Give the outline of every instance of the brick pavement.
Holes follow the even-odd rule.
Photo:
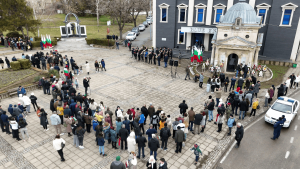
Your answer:
[[[118,51],[105,49],[88,49],[82,50],[78,49],[67,50],[61,49],[62,54],[74,58],[79,65],[83,65],[87,59],[90,63],[91,70],[89,75],[92,79],[90,83],[92,94],[90,97],[98,102],[103,101],[105,106],[109,106],[113,111],[118,105],[125,110],[133,106],[140,107],[145,104],[153,103],[156,109],[160,106],[167,115],[170,114],[173,120],[179,115],[179,110],[178,105],[185,99],[189,107],[193,107],[197,114],[203,107],[204,101],[212,93],[207,93],[191,80],[183,80],[185,73],[184,68],[178,68],[179,78],[173,79],[169,76],[170,68],[159,67],[135,61],[131,56],[127,48],[122,48]],[[24,142],[22,141],[18,142],[10,136],[3,133],[0,134],[0,168],[65,168],[109,168],[111,162],[114,161],[116,156],[120,155],[123,162],[129,157],[127,151],[116,150],[111,148],[111,145],[105,143],[105,152],[109,155],[106,157],[100,157],[98,148],[95,143],[94,138],[94,132],[85,134],[83,150],[78,149],[73,146],[73,138],[66,135],[62,136],[67,142],[64,151],[66,162],[61,162],[57,153],[53,148],[52,143],[55,133],[54,129],[51,125],[49,131],[45,132],[39,124],[39,118],[32,112],[27,118],[28,126],[28,130],[31,140]],[[217,126],[212,123],[208,123],[204,133],[196,136],[189,132],[185,145],[181,154],[175,154],[175,143],[173,139],[169,139],[167,151],[158,150],[158,159],[163,157],[167,160],[169,169],[184,168],[192,169],[197,167],[193,163],[195,157],[192,151],[188,150],[196,143],[199,144],[204,156],[208,156],[216,147],[221,139],[226,135],[227,129],[224,124],[223,131],[219,133],[216,132]],[[45,108],[47,112],[51,115],[49,107],[51,96],[42,94],[41,90],[33,91],[38,98],[38,104]],[[93,62],[103,58],[106,62],[107,71],[96,73],[93,68]],[[145,149],[146,158],[138,161],[138,168],[145,168],[146,161],[149,157],[150,153],[148,148]],[[4,99],[1,104],[5,108],[10,104],[17,104],[18,99],[16,98]],[[85,72],[76,77],[82,82],[83,77],[87,76]],[[83,93],[84,89],[81,82],[78,92]],[[6,55],[10,58],[14,55]],[[214,111],[214,119],[216,115],[216,111]],[[149,118],[147,123],[149,124]]]

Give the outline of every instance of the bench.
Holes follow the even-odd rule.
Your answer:
[[[17,94],[17,92],[19,88],[17,87],[18,88],[9,89],[8,92],[9,96],[11,97],[16,94]],[[26,89],[26,88],[25,87],[25,89]]]

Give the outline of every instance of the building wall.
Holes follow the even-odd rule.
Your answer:
[[[260,29],[258,33],[264,33],[264,38],[262,47],[259,54],[263,56],[259,59],[268,60],[277,60],[290,61],[291,53],[294,43],[295,36],[299,20],[300,14],[300,0],[255,0],[254,8],[256,13],[257,11],[256,5],[263,3],[271,5],[267,13],[266,22],[265,26]],[[178,10],[177,5],[183,3],[189,5],[189,0],[157,0],[156,6],[157,14],[156,16],[157,20],[157,25],[156,27],[157,31],[156,35],[157,39],[156,46],[161,47],[165,46],[168,47],[173,48],[178,46],[181,49],[186,49],[186,43],[187,34],[185,34],[185,44],[177,44],[178,36],[178,30],[183,26],[187,26],[187,22],[185,23],[178,23]],[[282,10],[281,6],[289,2],[293,3],[299,6],[294,13],[291,27],[279,27],[280,23],[282,14]],[[212,1],[212,0],[194,0],[193,13],[193,27],[215,27],[214,21],[215,17],[215,11],[212,7],[211,21],[211,25],[206,25],[207,21],[207,7],[205,11],[204,24],[195,24],[196,14],[197,14],[194,6],[202,2],[204,5],[208,5],[208,1]],[[161,3],[166,3],[170,5],[168,15],[168,23],[160,23],[160,9],[158,5],[163,4]],[[226,5],[224,13],[225,15],[227,11],[228,0],[213,0],[213,4],[213,6],[220,3]],[[233,0],[233,4],[239,3],[239,0]],[[162,41],[161,38],[166,38],[168,41]],[[188,20],[188,9],[187,14],[186,20]],[[247,4],[251,0],[246,0]],[[187,7],[191,9],[191,6]]]
[[[272,8],[271,15],[267,32],[266,40],[264,46],[264,50],[263,55],[267,57],[268,58],[262,58],[260,59],[269,60],[276,60],[289,61],[290,59],[292,49],[296,32],[297,27],[300,15],[300,1],[298,0],[288,0],[290,1],[282,0],[278,1],[274,0],[272,4]],[[282,10],[281,6],[289,2],[293,3],[299,6],[295,11],[292,20],[292,26],[290,27],[280,27],[281,18],[282,14]]]

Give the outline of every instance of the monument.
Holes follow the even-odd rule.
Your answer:
[[[80,21],[77,15],[73,13],[68,13],[65,18],[65,22],[64,20],[65,26],[60,26],[60,30],[61,36],[62,38],[77,37],[87,37],[86,28],[86,26],[84,25],[80,25],[79,23]],[[68,16],[71,14],[74,15],[75,19],[76,17],[76,22],[71,22],[68,20]]]

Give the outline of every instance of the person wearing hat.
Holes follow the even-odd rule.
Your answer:
[[[270,139],[274,140],[278,139],[280,135],[281,128],[283,127],[284,123],[284,122],[282,118],[283,117],[279,117],[279,120],[275,123],[273,127],[274,127],[273,137]]]
[[[119,156],[117,156],[116,159],[116,161],[113,161],[110,166],[111,169],[126,169],[126,168],[125,164],[120,161],[121,157]]]
[[[182,142],[185,141],[184,131],[180,129],[182,128],[179,126],[177,126],[177,130],[175,134],[175,138],[176,148],[175,153],[179,153],[177,152],[181,153],[182,147]]]
[[[155,161],[154,156],[150,156],[149,160],[148,160],[146,165],[147,169],[157,169],[156,159]]]
[[[194,151],[195,157],[196,155],[195,159],[195,163],[194,163],[196,166],[199,159],[199,154],[203,155],[202,154],[202,153],[198,145],[196,144],[193,145],[195,146],[191,149],[189,150]]]
[[[29,97],[31,101],[31,104],[33,105],[35,112],[38,108],[38,106],[36,102],[37,101],[37,97],[33,95],[35,94],[32,92],[30,97]]]

